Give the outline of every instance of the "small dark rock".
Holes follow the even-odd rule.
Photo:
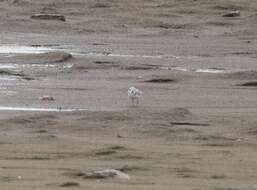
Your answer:
[[[34,14],[29,18],[33,19],[46,20],[59,20],[65,22],[66,20],[64,15],[58,14],[45,14],[41,13],[43,14]]]
[[[224,17],[236,17],[240,16],[240,11],[236,10],[237,11],[231,11],[222,15]]]

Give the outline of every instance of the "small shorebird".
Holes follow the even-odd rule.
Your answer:
[[[142,93],[140,90],[134,87],[130,87],[128,90],[128,96],[131,100],[132,101],[132,105],[138,105],[139,103],[139,98],[141,97]]]

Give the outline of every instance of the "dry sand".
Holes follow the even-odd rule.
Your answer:
[[[83,189],[125,189],[226,190],[257,190],[257,184],[257,61],[257,1],[253,0],[99,0],[57,0],[53,1],[25,0],[0,1],[0,33],[1,51],[22,46],[20,51],[26,48],[45,48],[54,52],[36,55],[31,52],[16,54],[1,54],[0,58],[1,66],[14,66],[14,68],[1,70],[1,82],[0,105],[5,107],[38,108],[80,108],[86,111],[64,112],[46,112],[0,111],[0,190]],[[87,179],[84,174],[94,170],[116,169],[130,175],[130,180],[116,178],[100,179]],[[127,91],[130,86],[135,86],[144,92],[139,106],[133,107],[127,96]],[[34,20],[29,17],[36,13],[63,14],[67,21],[49,20]],[[240,10],[240,16],[229,18],[221,15],[234,10]],[[55,50],[73,54],[71,59],[63,59],[62,53],[54,53]],[[46,95],[54,98],[54,101],[43,101],[39,98]],[[207,69],[214,71],[221,71],[221,73],[207,73],[199,72]]]

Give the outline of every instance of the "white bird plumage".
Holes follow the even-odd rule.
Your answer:
[[[128,90],[128,96],[131,100],[132,101],[132,105],[135,105],[135,101],[136,101],[136,105],[139,104],[139,98],[141,97],[142,93],[143,92],[138,89],[132,86],[132,88],[131,86]]]

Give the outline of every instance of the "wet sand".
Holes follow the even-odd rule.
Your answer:
[[[153,1],[65,1],[33,1],[20,0],[0,2],[0,121],[0,189],[20,190],[49,189],[140,189],[217,190],[257,190],[256,138],[257,132],[257,77],[256,52],[257,42],[256,17],[257,3],[253,1],[233,0],[224,2],[219,0],[211,1],[204,0],[192,1],[163,0]],[[129,175],[131,179],[107,178],[86,178],[84,173],[108,169],[116,169]],[[63,14],[66,18],[66,22],[55,20],[34,20],[29,17],[35,13],[54,13]],[[127,96],[127,91],[133,85],[142,91],[143,95],[138,106],[133,106]],[[240,10],[240,17],[226,18],[221,15],[232,10]],[[53,100],[43,100],[44,95]],[[73,56],[67,59],[66,54]]]

